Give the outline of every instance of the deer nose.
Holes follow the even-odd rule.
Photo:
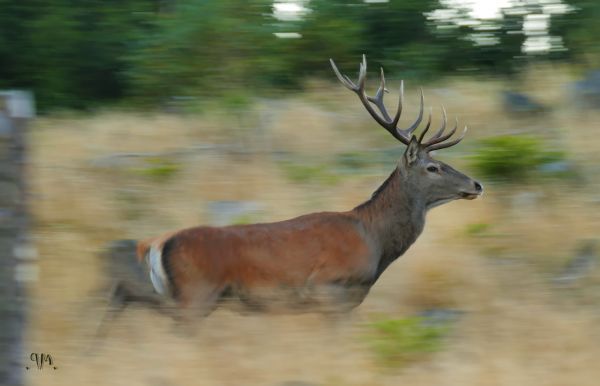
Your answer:
[[[479,182],[475,181],[474,182],[475,189],[477,192],[481,192],[483,191],[483,187],[482,186]]]

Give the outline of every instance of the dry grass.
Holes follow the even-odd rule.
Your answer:
[[[275,151],[299,161],[331,163],[336,153],[393,146],[387,134],[373,126],[351,95],[337,89],[324,101],[322,89],[330,86],[315,81],[302,99],[272,102],[263,101],[247,112],[248,124],[232,123],[228,113],[191,116],[106,112],[90,117],[50,117],[38,119],[31,132],[31,177],[36,241],[40,256],[40,279],[32,289],[29,343],[31,351],[52,353],[60,369],[54,372],[29,372],[29,382],[35,385],[97,384],[150,385],[273,385],[294,379],[324,385],[595,385],[600,376],[597,313],[600,276],[595,270],[576,289],[556,290],[549,280],[573,254],[581,239],[597,237],[599,227],[597,163],[600,145],[594,136],[600,115],[564,106],[536,119],[510,118],[501,111],[497,93],[505,87],[500,82],[467,82],[463,80],[424,90],[433,106],[444,100],[449,112],[458,112],[474,129],[462,146],[439,156],[462,168],[477,139],[499,132],[542,132],[551,140],[562,144],[589,177],[579,185],[488,186],[484,200],[453,203],[430,212],[425,232],[409,252],[386,272],[362,306],[345,320],[333,321],[311,314],[297,316],[239,315],[221,309],[202,322],[198,335],[192,338],[175,335],[173,322],[143,309],[132,309],[116,322],[107,340],[90,355],[86,354],[93,328],[101,314],[91,294],[104,280],[97,254],[107,241],[117,238],[141,238],[171,229],[213,221],[205,209],[207,200],[254,200],[265,204],[256,221],[279,220],[310,211],[348,209],[365,199],[395,165],[341,178],[334,184],[292,183],[269,153]],[[403,318],[428,308],[463,309],[464,313],[441,351],[399,370],[382,370],[365,342],[366,322],[382,317]],[[522,85],[549,105],[560,106],[562,82],[542,82],[533,72]],[[176,173],[164,180],[154,180],[135,171],[146,165],[145,157],[164,158],[177,165]],[[565,72],[544,68],[542,79],[569,79]],[[481,235],[468,233],[471,224],[489,224]],[[198,150],[197,145],[226,146]]]

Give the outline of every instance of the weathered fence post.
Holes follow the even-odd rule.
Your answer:
[[[26,169],[26,129],[27,121],[34,116],[34,108],[31,94],[23,91],[0,92],[0,348],[0,385],[18,386],[23,384],[25,354],[23,344],[23,335],[26,325],[26,294],[24,280],[35,278],[36,254],[28,231],[29,223],[27,208]]]

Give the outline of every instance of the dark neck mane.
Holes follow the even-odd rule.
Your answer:
[[[411,191],[410,187],[406,186],[400,171],[396,168],[379,188],[374,192],[369,200],[356,207],[353,211],[361,220],[365,227],[367,233],[379,248],[380,254],[376,279],[390,264],[407,250],[417,238],[423,229],[425,217],[425,207],[419,195]]]
[[[357,206],[354,210],[359,211],[369,207],[375,201],[381,196],[386,189],[392,182],[398,172],[398,169],[395,169],[388,177],[375,191],[368,200]]]

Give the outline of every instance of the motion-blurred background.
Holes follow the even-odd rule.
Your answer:
[[[28,129],[28,177],[33,240],[38,252],[39,276],[30,283],[26,351],[51,353],[59,369],[26,372],[31,385],[345,385],[597,385],[600,379],[600,279],[598,233],[600,226],[600,2],[593,0],[441,0],[301,1],[231,0],[0,1],[0,89],[32,90],[39,113]],[[482,182],[486,190],[483,200],[455,202],[433,210],[418,242],[386,272],[364,303],[344,320],[332,321],[317,315],[242,315],[220,309],[202,322],[196,337],[182,336],[172,321],[144,308],[132,308],[114,323],[102,344],[90,343],[97,321],[102,317],[102,288],[107,279],[99,254],[109,240],[148,237],[173,229],[205,223],[218,225],[281,220],[312,211],[348,210],[367,199],[394,167],[404,148],[372,121],[354,95],[337,82],[327,60],[333,58],[344,73],[355,76],[362,53],[368,57],[371,93],[377,88],[379,66],[387,72],[390,107],[396,101],[400,78],[405,80],[405,109],[401,125],[415,118],[420,85],[435,113],[434,127],[440,123],[440,104],[471,129],[462,144],[435,155]]]

